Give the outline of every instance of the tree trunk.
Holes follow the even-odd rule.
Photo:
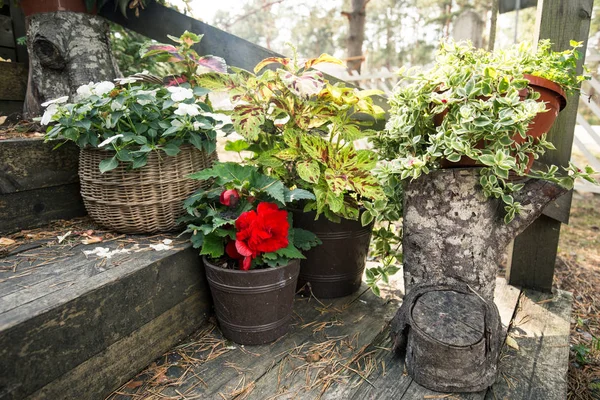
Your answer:
[[[352,0],[352,12],[343,12],[341,13],[349,19],[349,33],[347,41],[348,57],[347,66],[349,70],[354,70],[360,73],[363,60],[363,53],[362,48],[364,40],[366,15],[366,5],[371,0]]]
[[[30,118],[42,114],[43,110],[40,103],[66,95],[72,96],[80,85],[95,82],[115,79],[119,73],[111,51],[109,36],[109,25],[103,18],[87,14],[62,11],[58,12],[34,14],[28,18],[28,34],[27,44],[30,56],[28,87],[24,110],[25,117]]]
[[[448,169],[436,171],[422,176],[406,185],[403,226],[403,241],[405,290],[407,295],[415,285],[422,284],[432,285],[465,283],[487,301],[492,302],[497,272],[500,259],[510,241],[538,217],[548,203],[567,191],[549,182],[531,179],[524,182],[524,188],[513,196],[523,205],[523,212],[507,225],[503,220],[503,202],[485,197],[479,184],[479,168],[466,169]]]

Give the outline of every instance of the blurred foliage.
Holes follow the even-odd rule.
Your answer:
[[[117,24],[110,23],[110,34],[112,50],[119,68],[124,77],[140,72],[147,71],[151,74],[161,77],[168,75],[173,72],[172,68],[166,63],[157,62],[150,58],[141,58],[140,54],[140,50],[145,42],[149,40],[147,37],[126,29]]]

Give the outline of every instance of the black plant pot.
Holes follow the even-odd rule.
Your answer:
[[[297,280],[300,268],[299,260],[294,260],[285,266],[274,268],[261,269],[246,271],[226,269],[211,264],[207,259],[203,258],[207,277],[212,296],[219,325],[225,337],[239,344],[252,345],[265,344],[276,340],[288,331]]]
[[[306,259],[301,261],[301,268],[298,283],[298,289],[302,288],[306,283],[310,283],[312,293],[318,298],[334,298],[350,295],[359,289],[364,271],[373,225],[363,227],[359,221],[355,221],[342,219],[340,223],[331,222],[322,216],[315,221],[315,212],[304,212],[297,210],[293,210],[294,226],[315,233],[323,243],[305,253]]]

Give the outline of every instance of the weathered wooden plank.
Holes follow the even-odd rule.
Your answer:
[[[433,396],[445,396],[443,394],[426,389],[414,382],[406,373],[404,369],[404,359],[391,350],[392,344],[389,338],[389,333],[387,330],[374,340],[370,348],[376,351],[374,355],[376,369],[368,378],[373,385],[363,384],[354,393],[349,389],[352,385],[357,383],[359,378],[355,377],[348,384],[336,386],[327,392],[325,399],[332,399],[350,398],[358,400],[367,399],[405,399],[409,400],[420,399]],[[507,284],[505,279],[497,277],[494,300],[498,308],[503,325],[508,326],[513,316],[520,294],[520,290]],[[454,394],[448,398],[471,399],[475,400],[483,399],[484,392],[466,394]]]
[[[0,47],[0,57],[4,59],[5,60],[9,60],[12,62],[1,62],[0,64],[10,64],[16,60],[16,52],[15,48],[11,47]],[[5,85],[7,81],[1,80],[2,85]]]
[[[80,188],[78,183],[73,183],[64,185],[0,195],[0,233],[6,233],[41,226],[53,220],[60,219],[67,219],[87,215],[79,192]]]
[[[17,38],[26,36],[26,27],[24,14],[21,7],[14,2],[10,2],[10,12],[13,28],[15,43]],[[17,57],[16,61],[22,63],[28,64],[28,51],[26,46],[16,45]]]
[[[535,221],[520,235],[514,241],[512,256],[512,266],[506,270],[506,279],[510,285],[533,289],[548,292],[552,289],[554,270],[561,224],[547,216],[543,215]]]
[[[113,344],[105,350],[79,365],[34,393],[27,399],[53,399],[66,398],[91,400],[104,398],[126,381],[134,374],[170,348],[186,337],[205,321],[205,314],[198,311],[207,309],[206,297],[203,293],[197,292],[124,338]]]
[[[0,15],[0,46],[4,47],[13,48],[15,47],[15,43],[11,19],[10,16]]]
[[[338,374],[336,380],[345,381],[357,375],[355,370],[362,374],[360,365],[365,365],[369,359],[363,357],[366,349],[382,332],[387,331],[388,323],[399,306],[397,302],[388,303],[368,291],[341,313],[335,317],[335,324],[324,330],[322,334],[316,334],[311,337],[299,357],[289,357],[258,379],[248,399],[262,400],[277,395],[286,398],[318,398],[322,393],[326,393],[333,382],[314,383],[324,376]],[[339,347],[329,355],[319,347],[325,343],[331,343],[336,341]],[[314,361],[307,360],[301,356],[309,356],[315,352],[320,352],[323,359]],[[337,398],[347,398],[346,394]],[[354,370],[345,369],[342,365]],[[361,380],[361,384],[368,384]]]
[[[547,290],[551,287],[561,220],[568,219],[571,197],[562,198],[560,210],[563,214],[558,221],[547,216],[542,216],[535,222],[532,227],[518,237],[515,242],[514,250],[525,254],[514,254],[512,264],[509,268],[514,270],[510,275],[510,283],[517,286],[536,288]],[[536,31],[535,38],[552,40],[554,50],[561,51],[570,48],[570,40],[583,41],[584,45],[581,57],[578,61],[578,70],[580,74],[584,64],[593,5],[593,0],[573,0],[566,2],[562,0],[538,0]],[[548,140],[554,144],[557,150],[547,152],[540,160],[548,164],[567,165],[571,154],[579,97],[579,92],[567,97],[567,106],[559,115],[552,128],[548,133]]]
[[[21,119],[23,111],[23,107],[24,101],[16,101],[0,100],[0,116],[8,116],[8,122],[16,122]]]
[[[55,150],[53,150],[57,143],[46,143],[41,139],[9,139],[0,141],[0,159],[2,163],[0,167],[0,195],[17,192],[74,183],[78,182],[78,165],[79,149],[73,142],[66,143]]]
[[[24,101],[27,89],[28,71],[27,65],[23,63],[11,62],[0,62],[0,100]],[[0,57],[12,59],[14,61],[16,53],[14,49],[7,49],[4,54],[9,55],[6,57],[2,55],[5,48],[0,48]]]
[[[486,399],[503,399],[554,400],[565,399],[567,395],[567,376],[569,349],[570,315],[572,303],[572,297],[570,293],[559,290],[553,294],[546,294],[526,290],[522,295],[518,310],[515,316],[511,333],[519,346],[519,350],[505,346],[500,367],[501,372],[496,382],[487,394]]]
[[[224,58],[229,65],[246,69],[251,71],[258,62],[265,58],[273,56],[280,56],[279,54],[182,14],[173,9],[164,6],[153,0],[148,2],[143,12],[143,16],[139,18],[131,17],[126,19],[119,10],[109,6],[102,8],[100,15],[129,29],[155,40],[165,43],[171,42],[166,35],[179,36],[186,30],[205,35],[200,44],[194,47],[201,54],[210,54]]]
[[[108,348],[192,296],[197,294],[202,299],[195,308],[187,311],[198,314],[189,317],[200,322],[209,308],[208,291],[197,251],[186,244],[164,252],[146,251],[133,254],[129,259],[116,260],[114,266],[109,260],[106,270],[87,279],[83,276],[60,289],[0,315],[0,368],[3,372],[0,378],[0,393],[8,399],[22,398],[42,388]],[[148,350],[153,356],[165,351],[173,342],[167,346]],[[87,398],[98,398],[97,393],[87,392]],[[101,260],[91,257],[89,263],[93,266]],[[114,382],[116,386],[125,377],[121,374]],[[180,335],[178,327],[171,324],[174,333]],[[116,248],[117,244],[113,242],[104,247]],[[82,380],[81,385],[88,385],[87,380]],[[128,374],[134,373],[136,369],[129,369]],[[102,385],[114,383],[104,381]],[[64,387],[65,381],[57,387]]]

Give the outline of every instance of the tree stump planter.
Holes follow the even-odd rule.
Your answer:
[[[499,262],[511,240],[520,233],[541,214],[546,205],[567,191],[549,182],[531,179],[523,182],[525,186],[512,196],[523,205],[523,212],[509,224],[503,222],[503,205],[499,199],[486,199],[479,184],[479,168],[465,169],[451,169],[434,171],[407,184],[405,188],[403,229],[404,275],[406,294],[417,284],[444,284],[463,283],[468,285],[487,301],[492,301]]]
[[[503,220],[503,204],[500,200],[486,198],[479,184],[479,168],[438,170],[422,176],[406,185],[404,195],[403,237],[405,298],[392,323],[391,335],[395,349],[405,353],[407,370],[414,380],[433,391],[469,392],[483,390],[493,383],[496,375],[501,333],[500,319],[493,301],[496,278],[501,257],[510,241],[539,216],[547,204],[567,191],[549,182],[531,179],[523,182],[525,187],[512,195],[523,206],[522,213],[507,225]]]
[[[298,290],[309,283],[312,294],[318,298],[334,298],[347,296],[357,291],[361,284],[372,231],[373,224],[363,227],[360,221],[343,220],[339,223],[332,222],[323,217],[315,220],[315,212],[303,212],[299,210],[292,210],[295,226],[312,232],[321,240],[322,244],[305,252],[306,259],[301,260],[301,269],[298,281]]]
[[[78,87],[89,82],[112,81],[119,75],[117,65],[111,53],[108,21],[98,16],[77,12],[63,11],[37,13],[27,17],[27,46],[30,57],[29,72],[29,81],[24,109],[25,118],[40,116],[44,111],[41,104],[46,101],[67,95],[71,96],[75,94]]]
[[[404,300],[403,306],[391,322],[391,334],[395,348],[406,354],[406,369],[416,382],[430,389],[443,392],[475,392],[483,390],[493,384],[496,378],[498,356],[501,344],[502,333],[499,313],[494,303],[487,302],[473,292],[465,285],[446,285],[428,286],[424,285],[414,289]]]
[[[300,266],[299,260],[294,260],[282,267],[250,270],[246,271],[228,269],[215,265],[203,257],[207,277],[213,300],[216,314],[220,328],[225,337],[237,343],[247,345],[257,345],[272,342],[287,333],[292,313],[292,308]]]

